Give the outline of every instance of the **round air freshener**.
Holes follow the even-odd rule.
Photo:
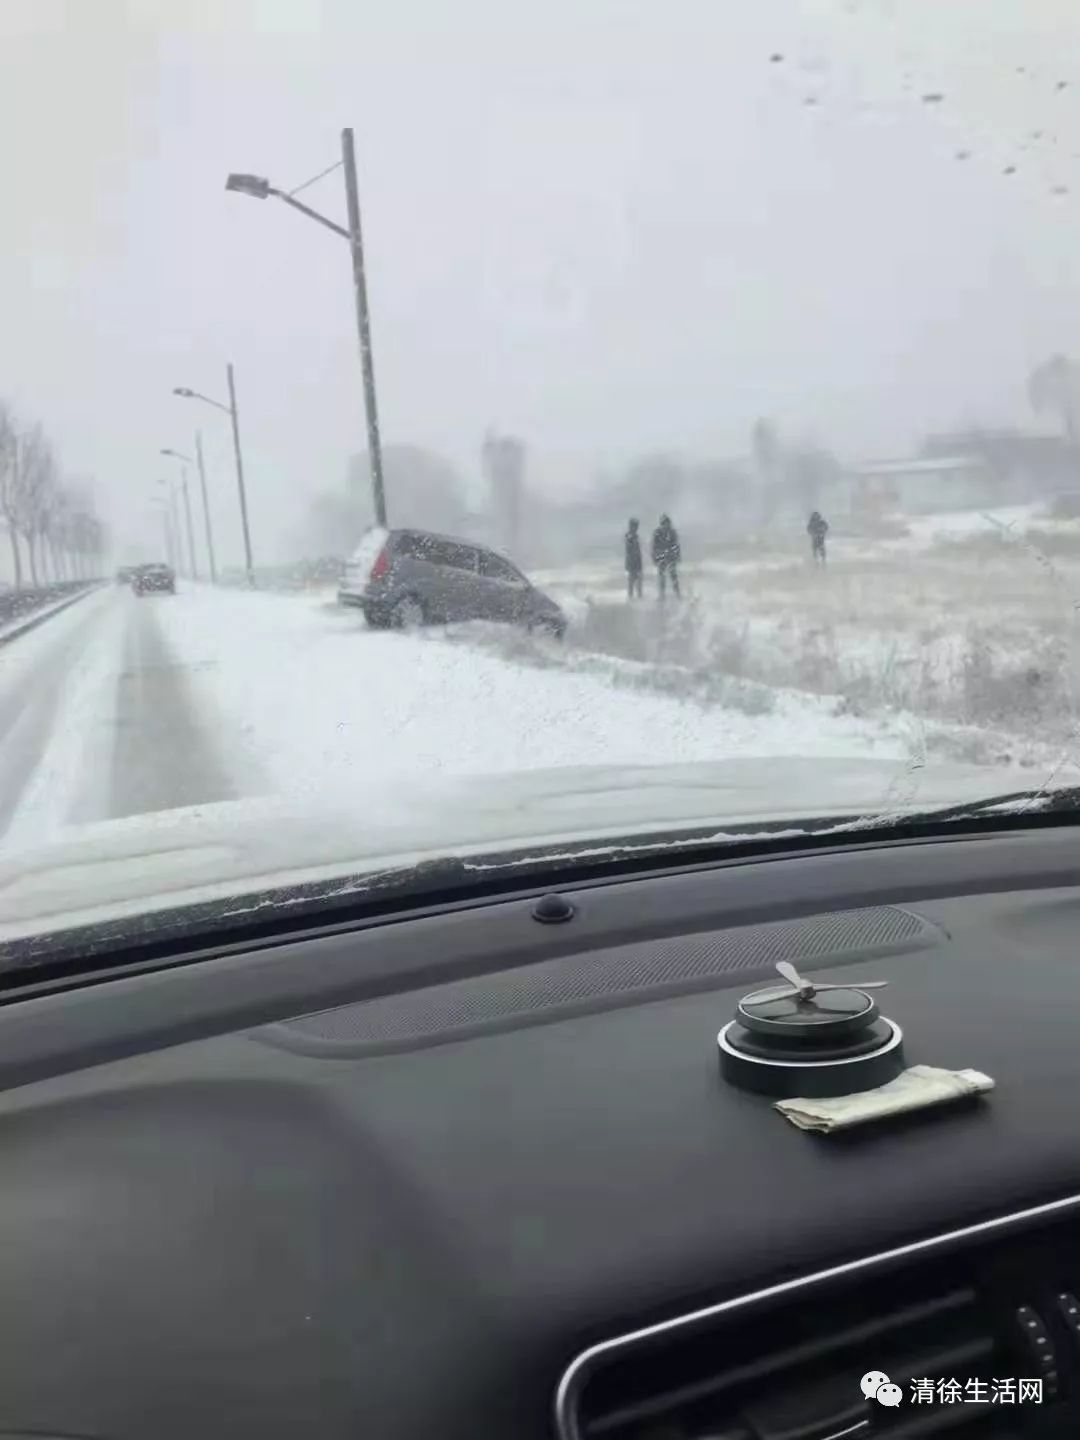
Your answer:
[[[717,1035],[723,1077],[738,1087],[779,1098],[845,1095],[875,1088],[898,1076],[904,1068],[900,1027],[882,1015],[869,991],[881,988],[888,982],[872,981],[849,985],[807,982],[789,962],[780,962],[776,968],[786,983],[752,992],[739,1001],[735,1018]]]

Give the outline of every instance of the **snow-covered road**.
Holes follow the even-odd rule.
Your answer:
[[[554,641],[542,664],[520,662],[436,630],[409,635],[367,632],[361,616],[314,598],[185,587],[177,596],[137,599],[120,587],[100,591],[0,651],[0,842],[11,847],[51,840],[71,824],[266,794],[289,796],[315,813],[331,804],[363,806],[366,791],[401,776],[493,774],[566,765],[646,765],[747,756],[872,756],[902,760],[910,743],[903,730],[837,715],[817,701],[785,698],[768,715],[756,716],[622,685],[583,670]]]

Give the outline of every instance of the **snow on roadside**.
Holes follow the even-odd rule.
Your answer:
[[[648,692],[631,693],[561,666],[546,670],[523,666],[467,645],[448,644],[438,630],[412,635],[368,632],[359,616],[308,599],[196,589],[157,609],[166,642],[176,661],[188,668],[189,692],[217,737],[226,759],[257,763],[279,792],[361,800],[371,782],[427,773],[477,775],[571,765],[632,765],[776,755],[871,756],[902,759],[908,748],[902,730],[835,716],[813,701],[784,707],[781,713],[756,717]]]
[[[0,646],[0,690],[10,687],[32,684],[35,671],[61,646],[69,642],[74,633],[85,624],[87,616],[93,612],[105,612],[112,592],[106,587],[95,594],[81,598],[78,603],[64,607],[57,614],[50,616],[48,623],[43,622],[17,637],[17,641]]]
[[[0,840],[3,847],[19,849],[50,838],[73,820],[103,812],[110,784],[115,740],[116,686],[122,663],[124,628],[122,604],[108,587],[59,613],[0,650],[0,690],[9,686],[32,687],[51,654],[69,643],[77,630],[85,627],[87,640],[64,679],[63,689],[42,758],[26,782],[16,808]]]
[[[0,624],[0,645],[19,637],[42,624],[45,620],[67,608],[74,606],[87,597],[87,592],[92,588],[89,584],[75,593],[68,593],[61,597],[21,612],[12,618]]]

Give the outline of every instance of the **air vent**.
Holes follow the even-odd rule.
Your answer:
[[[996,1440],[1030,1433],[1061,1437],[1080,1433],[1076,1402],[1080,1345],[1060,1323],[1080,1259],[1075,1230],[927,1260],[903,1270],[870,1268],[845,1281],[788,1285],[671,1322],[662,1322],[586,1351],[565,1374],[555,1410],[562,1440],[864,1440],[883,1435],[900,1440],[955,1430],[967,1440]],[[902,1392],[897,1404],[884,1405],[863,1393],[863,1376],[885,1375]]]

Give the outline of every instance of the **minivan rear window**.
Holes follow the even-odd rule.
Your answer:
[[[480,574],[485,577],[503,582],[514,583],[520,583],[522,578],[514,566],[500,556],[492,552],[480,550],[479,555],[479,562]]]
[[[395,548],[398,554],[412,558],[421,559],[433,564],[475,572],[477,567],[477,553],[473,547],[437,537],[414,533],[406,533],[399,536]]]

